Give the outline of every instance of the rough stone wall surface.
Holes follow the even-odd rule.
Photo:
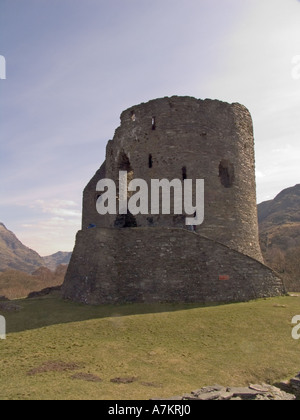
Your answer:
[[[258,261],[233,250],[221,244],[192,232],[177,228],[137,228],[119,229],[102,228],[79,231],[75,248],[63,288],[64,297],[88,304],[106,304],[142,302],[219,302],[244,301],[261,297],[275,296],[284,293],[282,282],[270,269]]]
[[[99,195],[96,191],[97,182],[102,178],[110,178],[117,182],[120,169],[133,171],[134,178],[142,178],[150,185],[152,179],[182,179],[183,171],[188,179],[205,179],[205,222],[196,228],[198,233],[225,244],[263,262],[258,239],[253,128],[251,116],[248,110],[240,104],[230,104],[214,100],[200,100],[188,97],[173,97],[154,100],[131,108],[122,113],[120,127],[116,130],[113,140],[108,142],[106,153],[106,161],[87,186],[84,192],[83,205],[83,229],[93,222],[98,227],[114,227],[116,217],[112,215],[100,216],[96,210],[96,202]],[[137,226],[144,227],[154,226],[175,227],[184,227],[185,222],[184,217],[160,214],[151,216],[141,215],[136,216]],[[222,169],[230,177],[222,183]]]

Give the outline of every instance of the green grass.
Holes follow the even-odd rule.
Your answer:
[[[132,305],[91,307],[63,301],[56,296],[42,299],[16,301],[24,308],[18,313],[5,313],[8,332],[7,339],[0,342],[0,399],[148,399],[156,396],[167,397],[186,393],[203,386],[216,384],[238,386],[261,382],[275,382],[294,376],[300,369],[300,342],[291,338],[291,319],[300,312],[300,297],[285,297],[234,304],[210,306],[182,305]],[[99,376],[103,382],[91,382],[80,379],[72,379],[72,374],[81,373]],[[74,364],[77,370],[51,369],[54,361]],[[127,384],[118,384],[109,381],[117,377],[135,377],[137,381]],[[47,367],[38,374],[40,366]],[[36,369],[36,374],[27,375]]]

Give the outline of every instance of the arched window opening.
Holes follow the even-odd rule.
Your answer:
[[[221,183],[225,188],[230,188],[233,186],[235,179],[235,175],[234,166],[230,161],[226,160],[222,160],[220,163],[219,168],[219,175]]]

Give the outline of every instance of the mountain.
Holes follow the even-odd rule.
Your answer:
[[[293,187],[288,188],[279,193],[274,199],[262,203],[258,205],[258,216],[259,222],[261,247],[266,263],[281,274],[285,279],[288,290],[293,291],[300,291],[300,267],[299,263],[300,255],[300,183]]]
[[[262,250],[265,251],[269,248],[278,248],[285,252],[291,248],[300,246],[300,184],[284,190],[275,197],[274,200],[269,200],[258,205],[258,215],[260,231],[260,235]]]
[[[42,257],[36,252],[22,244],[22,242],[17,238],[15,234],[7,229],[3,223],[0,223],[0,272],[7,270],[19,270],[28,273],[32,273],[40,267],[46,267],[53,272],[61,265],[66,265],[69,263],[72,253],[70,252],[58,252],[52,255],[46,257]]]
[[[44,258],[34,251],[22,244],[20,240],[16,237],[14,233],[8,230],[3,223],[0,223],[0,296],[5,296],[11,299],[20,298],[25,296],[32,292],[38,291],[46,288],[60,286],[63,282],[69,260],[72,253],[60,252]]]
[[[43,257],[44,263],[44,265],[52,271],[55,271],[58,266],[63,264],[64,265],[70,264],[69,263],[71,258],[72,252],[58,252],[54,254],[49,256]]]
[[[0,272],[7,270],[19,270],[23,271],[27,273],[31,273],[39,267],[44,265],[43,258],[36,252],[22,244],[15,235],[15,234],[7,229],[3,223],[0,223]]]

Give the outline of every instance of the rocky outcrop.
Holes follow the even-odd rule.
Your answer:
[[[289,394],[276,387],[269,385],[263,384],[261,385],[251,385],[248,387],[239,387],[229,388],[218,386],[203,388],[199,390],[183,396],[183,400],[201,400],[199,401],[208,400],[295,400],[296,398],[293,394]]]
[[[281,382],[278,386],[285,391],[288,392],[295,394],[298,399],[300,399],[300,371],[295,377],[290,380],[285,382]]]
[[[260,385],[251,385],[248,387],[225,387],[218,385],[206,387],[193,391],[189,394],[169,398],[166,400],[195,401],[207,401],[216,400],[220,401],[231,400],[253,400],[257,401],[264,400],[296,400],[296,396],[286,392],[277,387],[265,384]]]
[[[226,387],[218,385],[204,387],[200,389],[191,392],[191,393],[169,398],[166,400],[189,401],[202,401],[217,400],[221,401],[228,400],[253,400],[257,401],[266,400],[295,400],[300,398],[300,371],[299,374],[290,380],[285,382],[281,382],[276,386],[265,384],[252,384],[247,387]],[[152,400],[161,400],[159,398]]]

